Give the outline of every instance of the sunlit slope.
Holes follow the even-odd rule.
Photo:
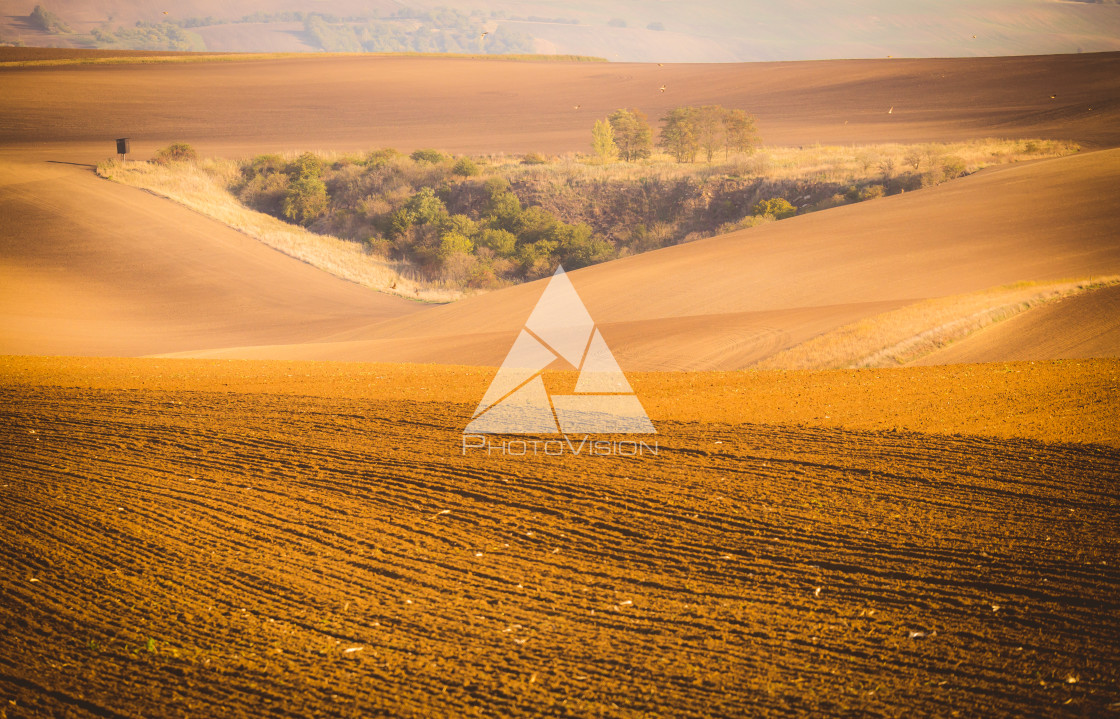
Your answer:
[[[967,293],[1024,280],[1046,280],[1120,273],[1120,249],[1115,230],[1120,213],[1120,149],[994,169],[935,188],[830,210],[575,271],[569,276],[626,370],[739,369],[828,330],[926,298]],[[498,364],[543,289],[539,282],[468,299],[419,314],[338,334],[331,343],[302,347],[238,348],[215,355],[228,356]]]
[[[918,365],[972,363],[1009,360],[1040,360],[1074,358],[1120,357],[1120,288],[1112,287],[1095,292],[1071,298],[1034,310],[978,332],[963,340],[930,354],[914,363]]]
[[[419,309],[419,304],[382,295],[328,275],[222,225],[153,195],[101,180],[87,167],[42,163],[0,163],[0,353],[130,355],[251,343],[299,342]]]

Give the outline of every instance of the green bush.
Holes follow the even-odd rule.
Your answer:
[[[531,165],[539,165],[548,164],[549,161],[547,157],[540,153],[532,152],[522,156],[522,164]]]
[[[328,197],[325,183],[317,177],[301,176],[292,180],[282,203],[282,210],[285,217],[291,220],[307,225],[324,214],[328,206]]]
[[[967,174],[967,163],[962,159],[955,156],[945,157],[942,163],[942,173],[946,179],[954,179]]]
[[[237,193],[239,200],[246,205],[260,211],[275,215],[283,214],[283,202],[288,193],[290,178],[287,174],[279,172],[263,172],[252,177]]]
[[[452,169],[452,174],[462,177],[472,177],[480,174],[480,169],[476,163],[468,157],[463,157],[456,161]]]
[[[771,216],[777,219],[784,219],[792,216],[796,214],[797,208],[783,198],[771,198],[773,199],[764,200],[756,204],[751,213],[756,216]]]
[[[253,157],[245,167],[245,171],[252,175],[259,175],[271,173],[282,172],[286,169],[287,164],[283,158],[277,154],[263,154]]]
[[[491,249],[497,256],[509,258],[514,256],[516,252],[517,237],[511,233],[507,231],[499,229],[484,229],[478,237],[478,246]]]
[[[440,243],[439,255],[443,260],[457,253],[464,254],[470,254],[475,250],[475,245],[470,238],[458,232],[451,231],[442,235]]]
[[[400,152],[392,148],[384,148],[372,151],[366,156],[366,166],[374,168],[379,168],[390,164],[393,160],[402,156]]]
[[[287,170],[289,174],[299,178],[317,178],[321,176],[324,168],[324,161],[313,153],[307,152],[302,154],[290,163]]]
[[[174,162],[192,162],[197,160],[197,153],[190,144],[178,142],[180,143],[174,143],[158,151],[152,161],[157,164],[165,165]]]
[[[843,196],[850,202],[859,202],[882,197],[887,193],[884,185],[874,184],[863,186],[850,186]]]
[[[445,161],[445,156],[437,150],[431,149],[419,149],[411,153],[410,157],[413,161],[422,164],[437,164]]]

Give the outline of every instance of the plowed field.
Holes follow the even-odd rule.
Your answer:
[[[1100,715],[1120,702],[1120,572],[1117,567],[1120,449],[1100,444],[821,426],[819,422],[717,423],[703,420],[703,407],[668,410],[651,376],[634,378],[659,431],[641,456],[463,453],[460,432],[489,376],[436,369],[331,364],[316,372],[310,364],[183,363],[137,360],[103,363],[112,371],[50,374],[50,360],[5,361],[0,400],[0,607],[0,698],[7,716],[508,716],[909,715]],[[1079,400],[1106,427],[1116,402],[1087,390]],[[345,383],[330,392],[330,376],[362,374],[370,382],[363,392]],[[759,386],[775,375],[743,375],[742,389],[762,398]],[[198,367],[212,367],[211,382],[188,377]],[[970,367],[990,381],[1006,368]],[[1094,365],[1084,377],[1108,377],[1109,369]],[[843,383],[835,381],[832,397],[844,401]]]

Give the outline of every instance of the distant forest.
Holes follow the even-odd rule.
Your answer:
[[[530,36],[502,25],[496,14],[479,11],[465,12],[449,9],[430,11],[402,8],[389,15],[340,16],[316,12],[299,12],[255,13],[236,19],[208,17],[170,18],[160,22],[140,21],[131,26],[113,26],[107,23],[85,35],[74,33],[63,19],[41,5],[37,5],[30,17],[31,23],[45,32],[68,37],[78,43],[98,48],[149,50],[199,51],[207,49],[203,38],[192,29],[219,25],[245,23],[282,23],[303,22],[304,40],[315,50],[326,52],[398,52],[496,54],[529,54],[534,52],[534,42]],[[557,18],[551,22],[565,22]]]

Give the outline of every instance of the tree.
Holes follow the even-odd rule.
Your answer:
[[[328,198],[325,184],[317,177],[302,176],[295,179],[289,184],[288,190],[282,204],[283,213],[289,220],[293,220],[305,225],[309,224],[325,212],[328,205]]]
[[[305,152],[292,161],[288,169],[290,174],[300,178],[319,178],[324,168],[323,160],[313,153]]]
[[[659,144],[679,162],[693,162],[700,148],[697,136],[696,108],[690,107],[679,107],[670,111],[665,117],[661,118],[663,124]]]
[[[71,29],[56,15],[41,5],[36,5],[29,17],[29,20],[32,25],[48,33],[70,33]]]
[[[451,231],[442,235],[440,241],[440,247],[438,253],[441,259],[446,259],[455,254],[471,254],[475,247],[474,242],[468,237],[458,232]]]
[[[731,151],[749,154],[753,152],[758,140],[754,117],[740,109],[725,110],[723,118],[725,141],[725,154]]]
[[[652,149],[652,129],[649,124],[646,115],[636,108],[617,110],[608,118],[619,153],[624,161],[630,161],[649,157]]]
[[[723,107],[716,105],[707,105],[695,109],[694,118],[697,143],[705,154],[707,163],[711,163],[717,150],[726,148],[725,120],[727,112]]]
[[[592,147],[595,154],[605,163],[612,161],[618,156],[618,148],[615,142],[612,127],[609,121],[603,120],[596,120],[593,127],[592,134]]]

